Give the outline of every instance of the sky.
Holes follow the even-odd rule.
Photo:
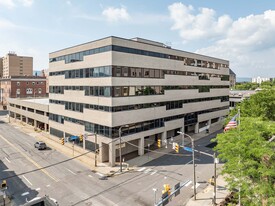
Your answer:
[[[130,38],[139,37],[161,42],[173,48],[219,58],[230,61],[230,68],[236,73],[237,77],[275,77],[275,1],[269,0],[190,0],[181,1],[161,0],[140,0],[136,1],[132,0],[0,0],[0,56],[6,55],[9,51],[13,51],[22,56],[34,56],[34,70],[40,70],[49,68],[48,59],[49,53],[61,49],[110,36],[116,36],[124,38]]]

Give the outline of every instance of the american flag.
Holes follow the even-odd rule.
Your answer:
[[[224,129],[224,133],[225,132],[230,129],[232,128],[236,128],[237,126],[237,119],[236,119],[238,116],[238,112],[228,123]]]

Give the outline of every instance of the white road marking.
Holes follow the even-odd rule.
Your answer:
[[[31,185],[33,184],[23,175],[22,175],[25,180]]]
[[[50,187],[50,185],[46,185],[46,187]]]
[[[5,156],[6,161],[10,163],[11,163],[9,159],[6,157]]]
[[[24,192],[26,193],[22,193],[21,196],[25,196],[29,194],[29,192]]]
[[[186,165],[194,161],[193,160],[189,161],[189,162],[184,165]]]
[[[78,175],[69,169],[67,167],[66,170],[67,170],[71,173],[75,175]]]
[[[190,179],[189,182],[185,184],[185,187],[188,187],[192,182]]]
[[[198,183],[196,183],[196,188],[198,188],[200,184]],[[193,190],[194,186],[194,184],[192,187]]]
[[[142,168],[138,170],[136,170],[140,172],[146,169],[144,166],[143,168]]]
[[[39,189],[41,188],[38,188],[34,190],[38,191],[41,190]]]
[[[95,173],[102,177],[104,176],[104,175],[98,172]]]
[[[87,175],[92,178],[94,177],[91,175]]]
[[[145,170],[144,173],[146,174],[151,171],[150,167],[149,169]]]
[[[157,171],[158,170],[154,170],[151,174],[152,175],[154,175]]]

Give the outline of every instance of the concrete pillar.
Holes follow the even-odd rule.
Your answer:
[[[162,142],[165,140],[167,140],[167,131],[165,131],[161,133],[161,138]]]
[[[44,123],[44,131],[47,131],[47,125],[48,124]]]
[[[113,142],[109,144],[109,165],[113,167],[114,165],[115,167],[116,154],[115,143]]]
[[[26,124],[28,124],[29,123],[28,118],[27,116],[26,118]]]
[[[37,128],[37,122],[38,121],[34,120],[34,128]]]
[[[144,155],[144,137],[143,137],[139,139],[138,140],[138,155],[141,155],[139,156]]]
[[[20,117],[21,122],[22,122],[23,116],[21,114]]]
[[[211,119],[207,121],[209,122],[207,123],[208,125],[207,129],[208,128],[209,130],[211,123]]]
[[[195,134],[198,133],[199,133],[199,122],[195,124]]]

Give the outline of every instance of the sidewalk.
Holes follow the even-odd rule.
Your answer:
[[[214,186],[213,186],[209,184],[204,190],[196,195],[196,200],[195,200],[192,198],[190,199],[186,205],[187,206],[211,206],[213,205],[212,200],[214,192]],[[229,194],[229,191],[225,188],[226,183],[223,176],[221,175],[220,174],[217,178],[216,183],[217,181],[216,198],[216,204],[219,205],[220,205],[221,202],[224,201],[225,197]]]

